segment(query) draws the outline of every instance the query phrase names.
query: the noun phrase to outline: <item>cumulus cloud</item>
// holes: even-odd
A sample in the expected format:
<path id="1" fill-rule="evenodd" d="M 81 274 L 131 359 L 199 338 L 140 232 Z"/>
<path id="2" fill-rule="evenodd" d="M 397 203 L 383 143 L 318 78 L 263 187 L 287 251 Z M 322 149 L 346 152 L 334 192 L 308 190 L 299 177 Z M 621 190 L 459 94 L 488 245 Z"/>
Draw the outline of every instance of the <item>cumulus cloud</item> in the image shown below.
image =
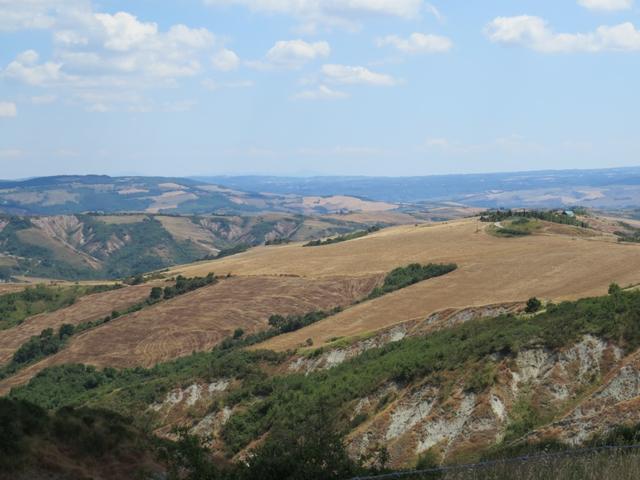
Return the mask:
<path id="1" fill-rule="evenodd" d="M 137 80 L 153 81 L 194 75 L 201 70 L 201 52 L 211 47 L 215 41 L 214 35 L 206 29 L 193 29 L 183 25 L 174 25 L 166 32 L 160 32 L 156 24 L 141 22 L 133 15 L 123 12 L 113 14 L 95 14 L 85 18 L 75 31 L 68 31 L 62 36 L 56 35 L 54 39 L 58 42 L 54 60 L 40 63 L 38 53 L 31 50 L 22 53 L 3 70 L 2 75 L 33 85 L 86 84 L 106 84 L 116 85 Z M 71 40 L 82 38 L 82 42 Z"/>
<path id="2" fill-rule="evenodd" d="M 614 11 L 632 9 L 634 2 L 633 0 L 578 0 L 578 4 L 586 8 L 591 10 L 610 11 Z"/>
<path id="3" fill-rule="evenodd" d="M 100 13 L 80 9 L 63 20 L 59 18 L 52 28 L 54 46 L 52 57 L 43 61 L 35 50 L 28 50 L 18 55 L 4 69 L 0 68 L 0 77 L 39 87 L 68 89 L 71 96 L 81 99 L 87 96 L 109 93 L 113 89 L 141 89 L 151 86 L 172 86 L 179 78 L 197 75 L 203 70 L 203 62 L 210 57 L 218 43 L 213 33 L 204 28 L 193 28 L 180 24 L 171 26 L 166 30 L 161 30 L 156 23 L 143 21 L 128 12 Z M 88 105 L 92 111 L 112 110 L 113 105 L 102 102 L 93 102 Z M 227 55 L 225 68 L 229 68 L 230 60 Z"/>
<path id="4" fill-rule="evenodd" d="M 309 43 L 298 39 L 287 41 L 277 41 L 273 47 L 266 53 L 266 60 L 271 64 L 275 66 L 287 68 L 298 68 L 309 62 L 322 57 L 329 57 L 331 49 L 328 43 L 324 41 Z"/>
<path id="5" fill-rule="evenodd" d="M 417 33 L 413 33 L 407 38 L 402 38 L 396 35 L 391 35 L 377 39 L 376 44 L 380 47 L 391 46 L 403 53 L 411 54 L 428 53 L 441 53 L 448 52 L 453 47 L 453 43 L 449 38 L 442 36 L 430 34 Z"/>
<path id="6" fill-rule="evenodd" d="M 539 17 L 523 15 L 512 17 L 499 17 L 490 22 L 485 29 L 485 33 L 492 42 L 497 43 L 523 46 L 544 53 L 562 53 L 585 52 L 594 53 L 606 51 L 640 51 L 640 32 L 633 24 L 628 22 L 613 26 L 600 26 L 594 32 L 584 33 L 557 33 L 553 31 L 545 20 Z"/>
<path id="7" fill-rule="evenodd" d="M 52 85 L 58 82 L 64 75 L 61 71 L 62 64 L 52 62 L 38 63 L 39 59 L 38 53 L 32 50 L 28 50 L 19 54 L 1 73 L 2 77 L 13 79 L 27 84 L 36 86 L 47 85 Z"/>
<path id="8" fill-rule="evenodd" d="M 295 94 L 292 98 L 296 100 L 336 100 L 348 98 L 349 95 L 347 93 L 331 89 L 331 88 L 325 85 L 320 85 L 316 88 L 311 90 L 306 90 Z"/>
<path id="9" fill-rule="evenodd" d="M 17 108 L 16 104 L 12 102 L 0 101 L 0 117 L 16 117 L 17 115 Z"/>
<path id="10" fill-rule="evenodd" d="M 409 19 L 418 17 L 425 6 L 424 0 L 204 0 L 205 4 L 215 6 L 244 6 L 255 12 L 283 14 L 294 16 L 303 22 L 305 31 L 314 30 L 317 25 L 335 26 L 350 29 L 358 28 L 359 20 L 367 16 L 391 16 Z"/>
<path id="11" fill-rule="evenodd" d="M 327 64 L 322 66 L 322 73 L 326 78 L 330 82 L 338 84 L 347 84 L 354 85 L 359 84 L 377 86 L 393 86 L 398 84 L 398 81 L 393 77 L 389 75 L 374 72 L 362 66 L 352 66 L 333 64 Z"/>
<path id="12" fill-rule="evenodd" d="M 212 58 L 212 63 L 215 69 L 220 71 L 227 72 L 235 70 L 239 67 L 240 62 L 240 58 L 236 53 L 231 50 L 227 49 L 220 49 Z"/>

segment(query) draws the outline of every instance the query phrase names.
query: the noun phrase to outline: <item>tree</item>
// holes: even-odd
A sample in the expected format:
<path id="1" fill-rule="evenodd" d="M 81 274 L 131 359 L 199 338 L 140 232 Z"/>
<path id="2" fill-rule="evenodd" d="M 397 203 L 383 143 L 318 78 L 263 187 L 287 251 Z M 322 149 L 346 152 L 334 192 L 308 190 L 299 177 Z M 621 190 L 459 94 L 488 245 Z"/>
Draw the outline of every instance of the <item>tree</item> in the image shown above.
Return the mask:
<path id="1" fill-rule="evenodd" d="M 163 293 L 163 289 L 160 287 L 153 287 L 151 290 L 150 294 L 150 298 L 152 301 L 156 301 L 162 298 Z"/>
<path id="2" fill-rule="evenodd" d="M 253 455 L 248 458 L 246 466 L 240 477 L 244 479 L 279 480 L 335 480 L 348 478 L 358 473 L 358 466 L 349 458 L 344 445 L 344 438 L 337 428 L 335 420 L 330 416 L 328 407 L 323 401 L 303 412 L 294 413 L 288 418 L 273 426 L 263 445 L 254 450 Z"/>
<path id="3" fill-rule="evenodd" d="M 60 327 L 59 332 L 59 337 L 60 339 L 64 339 L 66 337 L 72 336 L 74 333 L 75 329 L 74 325 L 68 324 L 64 324 Z"/>
<path id="4" fill-rule="evenodd" d="M 234 339 L 238 339 L 242 337 L 244 334 L 245 333 L 243 329 L 241 328 L 237 328 L 234 332 L 233 337 Z"/>
<path id="5" fill-rule="evenodd" d="M 620 286 L 616 283 L 611 283 L 608 290 L 608 294 L 611 295 L 618 295 L 622 290 Z"/>
<path id="6" fill-rule="evenodd" d="M 535 297 L 531 297 L 527 302 L 525 310 L 526 313 L 534 313 L 539 311 L 542 306 L 542 302 L 537 298 Z"/>
<path id="7" fill-rule="evenodd" d="M 279 328 L 286 323 L 286 320 L 283 316 L 279 315 L 271 315 L 268 321 L 268 323 L 271 327 L 275 328 Z"/>
<path id="8" fill-rule="evenodd" d="M 190 434 L 186 428 L 179 428 L 174 432 L 179 439 L 175 442 L 167 442 L 164 447 L 160 452 L 161 459 L 168 464 L 167 478 L 170 480 L 214 480 L 220 478 L 219 472 L 212 461 L 210 453 L 198 436 Z"/>

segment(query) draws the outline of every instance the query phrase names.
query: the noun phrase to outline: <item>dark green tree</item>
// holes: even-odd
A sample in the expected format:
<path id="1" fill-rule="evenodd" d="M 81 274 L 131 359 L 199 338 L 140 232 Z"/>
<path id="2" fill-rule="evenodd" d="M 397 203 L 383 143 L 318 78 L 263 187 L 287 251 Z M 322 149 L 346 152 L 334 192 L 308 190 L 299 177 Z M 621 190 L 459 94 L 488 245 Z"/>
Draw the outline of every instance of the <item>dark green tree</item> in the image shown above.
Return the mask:
<path id="1" fill-rule="evenodd" d="M 542 306 L 542 302 L 537 298 L 535 297 L 531 297 L 527 302 L 525 310 L 526 313 L 535 313 L 539 311 Z"/>

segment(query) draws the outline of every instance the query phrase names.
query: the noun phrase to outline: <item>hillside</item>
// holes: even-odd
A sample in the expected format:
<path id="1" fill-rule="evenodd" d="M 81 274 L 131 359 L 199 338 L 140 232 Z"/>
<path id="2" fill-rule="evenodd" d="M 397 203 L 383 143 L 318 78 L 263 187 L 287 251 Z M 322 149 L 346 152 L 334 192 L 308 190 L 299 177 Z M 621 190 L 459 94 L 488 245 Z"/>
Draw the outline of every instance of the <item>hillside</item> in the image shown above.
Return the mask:
<path id="1" fill-rule="evenodd" d="M 365 458 L 365 464 L 374 465 L 388 454 L 388 466 L 398 468 L 415 465 L 425 455 L 437 463 L 467 462 L 543 445 L 567 448 L 599 439 L 620 424 L 634 425 L 640 421 L 636 404 L 640 393 L 637 388 L 639 338 L 637 331 L 639 293 L 613 290 L 610 296 L 548 306 L 546 311 L 534 316 L 522 315 L 517 307 L 510 312 L 499 308 L 458 316 L 458 323 L 443 322 L 437 329 L 393 332 L 311 355 L 276 355 L 265 352 L 242 352 L 241 343 L 145 369 L 99 371 L 79 366 L 62 366 L 45 371 L 24 388 L 13 391 L 12 395 L 53 409 L 65 405 L 86 405 L 131 413 L 145 410 L 159 435 L 174 438 L 171 427 L 181 425 L 195 435 L 210 436 L 208 445 L 223 458 L 246 459 L 247 449 L 259 448 L 261 436 L 286 424 L 306 425 L 320 404 L 345 433 L 345 445 L 352 458 Z"/>
<path id="2" fill-rule="evenodd" d="M 504 207 L 555 208 L 580 205 L 592 208 L 636 208 L 640 199 L 640 168 L 627 168 L 588 170 L 565 170 L 493 173 L 399 177 L 310 177 L 306 178 L 263 176 L 230 176 L 202 177 L 197 180 L 210 182 L 230 188 L 248 191 L 271 192 L 281 195 L 291 194 L 303 196 L 327 196 L 343 194 L 394 203 L 424 204 L 453 202 L 475 207 L 488 208 Z"/>
<path id="3" fill-rule="evenodd" d="M 151 177 L 116 177 L 88 175 L 84 176 L 67 176 L 45 177 L 19 181 L 0 181 L 0 212 L 16 215 L 66 215 L 90 212 L 115 213 L 141 212 L 146 213 L 243 215 L 273 212 L 282 212 L 298 214 L 319 214 L 349 211 L 389 211 L 398 208 L 394 204 L 341 195 L 318 196 L 280 195 L 261 190 L 253 192 L 232 189 L 201 181 L 179 178 Z"/>
<path id="4" fill-rule="evenodd" d="M 382 274 L 400 265 L 412 262 L 456 263 L 459 267 L 456 272 L 427 284 L 419 284 L 384 298 L 360 304 L 304 330 L 272 339 L 264 346 L 281 350 L 297 347 L 311 337 L 317 346 L 334 337 L 349 337 L 364 334 L 396 323 L 425 317 L 438 310 L 525 300 L 531 296 L 557 301 L 604 293 L 611 282 L 616 281 L 622 285 L 637 284 L 640 280 L 636 270 L 640 260 L 640 250 L 635 245 L 617 243 L 615 237 L 590 230 L 590 236 L 577 236 L 563 230 L 559 233 L 541 233 L 521 238 L 498 238 L 483 230 L 489 226 L 470 219 L 452 222 L 390 228 L 357 240 L 307 250 L 296 245 L 255 249 L 240 255 L 215 262 L 175 268 L 172 272 L 187 275 L 201 275 L 209 269 L 230 272 L 235 275 L 272 275 L 285 274 L 319 278 L 326 276 L 357 274 Z"/>
<path id="5" fill-rule="evenodd" d="M 62 279 L 115 279 L 165 268 L 174 265 L 228 254 L 271 241 L 307 240 L 366 228 L 370 224 L 336 217 L 306 217 L 295 215 L 272 213 L 252 216 L 176 216 L 145 214 L 109 215 L 85 214 L 32 217 L 0 216 L 0 280 L 23 276 Z M 392 217 L 384 220 L 397 223 Z"/>
<path id="6" fill-rule="evenodd" d="M 144 284 L 85 296 L 69 307 L 27 318 L 19 326 L 8 329 L 0 345 L 4 362 L 41 329 L 99 322 L 66 339 L 59 350 L 26 364 L 0 382 L 0 392 L 53 409 L 68 405 L 106 408 L 127 415 L 142 411 L 157 435 L 173 439 L 172 428 L 185 425 L 192 434 L 211 437 L 210 449 L 222 458 L 239 460 L 262 442 L 263 435 L 294 411 L 302 423 L 306 410 L 322 398 L 344 435 L 346 450 L 353 460 L 365 456 L 371 466 L 384 446 L 394 468 L 411 466 L 426 453 L 445 463 L 473 460 L 494 448 L 524 438 L 537 442 L 551 438 L 577 446 L 621 423 L 640 422 L 632 406 L 638 394 L 633 386 L 639 342 L 635 333 L 638 293 L 613 289 L 610 296 L 574 303 L 566 302 L 605 294 L 613 282 L 625 287 L 640 284 L 640 244 L 621 242 L 610 232 L 537 220 L 526 236 L 508 237 L 495 234 L 495 223 L 468 219 L 440 223 L 396 226 L 310 247 L 304 242 L 256 247 L 237 255 L 173 267 Z M 180 278 L 202 278 L 217 272 L 214 282 L 166 299 L 146 300 L 153 288 L 173 285 Z M 417 269 L 406 265 L 454 265 L 434 278 L 402 280 L 397 289 L 385 290 L 388 282 Z M 547 311 L 535 316 L 522 313 L 527 298 L 540 297 Z M 152 217 L 163 226 L 184 217 Z M 110 316 L 111 309 L 124 313 Z"/>

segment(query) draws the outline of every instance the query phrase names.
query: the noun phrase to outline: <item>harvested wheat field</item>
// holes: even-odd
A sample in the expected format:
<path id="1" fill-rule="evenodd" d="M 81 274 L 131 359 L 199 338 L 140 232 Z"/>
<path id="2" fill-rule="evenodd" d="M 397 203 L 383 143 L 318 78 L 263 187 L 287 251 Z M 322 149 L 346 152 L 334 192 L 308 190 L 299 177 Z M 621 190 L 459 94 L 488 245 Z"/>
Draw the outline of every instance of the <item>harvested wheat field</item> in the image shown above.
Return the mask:
<path id="1" fill-rule="evenodd" d="M 194 275 L 208 268 L 242 274 L 287 273 L 319 278 L 327 275 L 370 274 L 383 274 L 396 267 L 412 262 L 455 262 L 460 267 L 455 272 L 421 283 L 370 302 L 362 303 L 328 319 L 293 333 L 274 338 L 259 346 L 278 350 L 295 349 L 311 337 L 317 347 L 332 338 L 359 335 L 402 322 L 425 317 L 437 310 L 525 300 L 533 295 L 553 301 L 605 294 L 609 284 L 614 281 L 624 286 L 638 283 L 640 279 L 640 246 L 614 243 L 607 236 L 599 237 L 542 234 L 519 238 L 498 238 L 476 229 L 476 222 L 471 219 L 425 226 L 406 226 L 388 229 L 360 239 L 321 247 L 303 248 L 298 244 L 268 249 L 258 249 L 211 264 L 189 266 L 181 269 L 185 274 Z"/>
<path id="2" fill-rule="evenodd" d="M 258 248 L 224 259 L 177 267 L 168 275 L 203 276 L 211 272 L 235 275 L 219 283 L 118 319 L 94 330 L 76 336 L 62 352 L 20 372 L 17 376 L 0 383 L 0 394 L 10 386 L 22 383 L 44 367 L 56 364 L 78 362 L 104 366 L 152 365 L 157 362 L 211 347 L 240 327 L 249 333 L 265 328 L 270 314 L 305 313 L 309 311 L 347 305 L 365 296 L 383 276 L 394 268 L 414 262 L 458 263 L 458 269 L 451 273 L 351 307 L 340 313 L 296 332 L 276 337 L 256 347 L 283 350 L 297 348 L 310 338 L 319 347 L 331 339 L 362 335 L 403 322 L 422 319 L 439 310 L 523 301 L 532 296 L 554 301 L 604 294 L 611 282 L 627 285 L 640 283 L 640 245 L 615 243 L 605 236 L 580 236 L 547 233 L 517 238 L 500 238 L 489 234 L 471 218 L 447 223 L 393 227 L 358 239 L 326 246 L 305 248 L 300 244 Z"/>
<path id="3" fill-rule="evenodd" d="M 368 294 L 381 281 L 379 275 L 334 278 L 330 277 L 315 281 L 294 277 L 240 277 L 224 279 L 218 283 L 152 306 L 138 312 L 121 317 L 106 324 L 73 337 L 66 348 L 57 354 L 22 370 L 12 377 L 0 383 L 0 395 L 6 393 L 11 387 L 24 383 L 39 371 L 47 367 L 67 363 L 82 363 L 100 366 L 128 367 L 135 366 L 152 366 L 159 362 L 211 348 L 234 332 L 235 328 L 241 328 L 248 334 L 265 329 L 269 317 L 274 314 L 302 314 L 314 310 L 325 310 L 348 305 Z"/>
<path id="4" fill-rule="evenodd" d="M 27 318 L 19 325 L 8 330 L 0 332 L 0 365 L 9 361 L 16 350 L 32 336 L 38 335 L 46 328 L 58 329 L 62 324 L 71 324 L 75 325 L 103 318 L 115 310 L 123 310 L 147 298 L 153 284 L 132 286 L 105 292 L 82 296 L 71 306 L 48 313 L 44 313 Z"/>

